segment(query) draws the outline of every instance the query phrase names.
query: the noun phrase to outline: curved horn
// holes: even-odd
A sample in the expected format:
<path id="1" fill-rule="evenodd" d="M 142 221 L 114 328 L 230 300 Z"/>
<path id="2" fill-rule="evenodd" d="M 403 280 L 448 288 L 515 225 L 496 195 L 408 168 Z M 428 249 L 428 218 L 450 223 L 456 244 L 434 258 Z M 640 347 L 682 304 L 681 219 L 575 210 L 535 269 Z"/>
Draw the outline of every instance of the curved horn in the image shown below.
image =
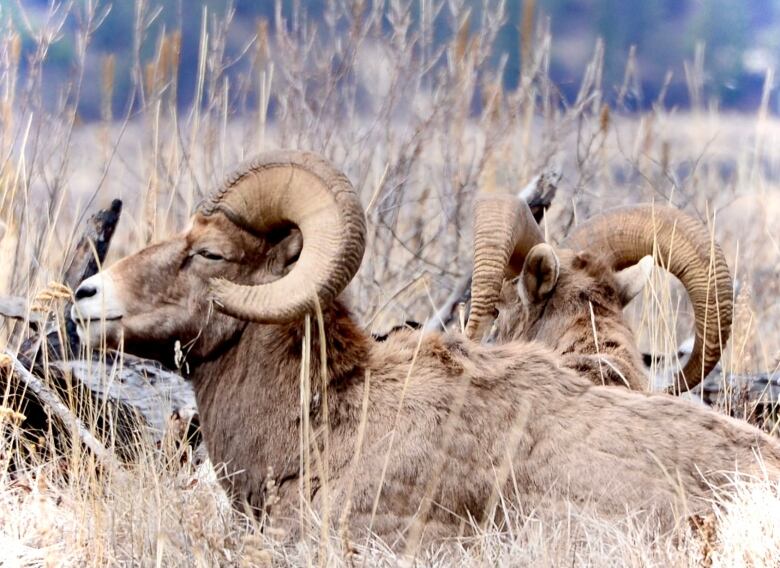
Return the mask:
<path id="1" fill-rule="evenodd" d="M 727 342 L 730 333 L 733 307 L 732 303 L 733 285 L 724 254 L 705 226 L 690 216 L 668 206 L 648 205 L 637 205 L 613 209 L 595 217 L 575 229 L 562 244 L 576 251 L 585 250 L 606 254 L 613 267 L 618 270 L 639 261 L 642 257 L 656 252 L 655 258 L 669 264 L 666 268 L 682 282 L 692 303 L 695 317 L 695 342 L 690 358 L 683 369 L 675 378 L 673 389 L 680 391 L 693 388 L 714 368 L 720 358 L 722 346 Z"/>
<path id="2" fill-rule="evenodd" d="M 303 247 L 295 267 L 283 278 L 268 284 L 245 286 L 216 278 L 211 284 L 211 292 L 221 311 L 238 318 L 267 323 L 290 321 L 315 308 L 315 297 L 322 304 L 328 304 L 347 286 L 360 266 L 365 246 L 365 218 L 358 197 L 346 176 L 322 157 L 308 152 L 283 150 L 263 154 L 245 163 L 218 189 L 200 205 L 199 212 L 206 217 L 220 211 L 239 226 L 253 233 L 263 232 L 288 224 L 295 224 L 302 233 Z"/>
<path id="3" fill-rule="evenodd" d="M 494 317 L 504 278 L 512 278 L 521 273 L 526 254 L 537 244 L 544 242 L 543 235 L 526 202 L 511 195 L 491 195 L 476 199 L 474 206 L 474 265 L 471 292 L 471 308 L 468 323 L 466 327 L 466 335 L 473 340 L 481 341 Z"/>

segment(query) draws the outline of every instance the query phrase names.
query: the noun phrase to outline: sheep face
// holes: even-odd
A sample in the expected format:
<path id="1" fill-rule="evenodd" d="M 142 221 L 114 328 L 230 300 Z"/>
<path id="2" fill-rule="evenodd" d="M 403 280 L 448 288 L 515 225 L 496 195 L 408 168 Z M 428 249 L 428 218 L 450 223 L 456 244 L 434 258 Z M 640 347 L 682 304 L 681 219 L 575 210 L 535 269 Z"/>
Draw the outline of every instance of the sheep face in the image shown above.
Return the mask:
<path id="1" fill-rule="evenodd" d="M 142 250 L 83 282 L 77 290 L 72 316 L 79 324 L 79 333 L 83 340 L 98 341 L 104 332 L 110 346 L 122 342 L 129 351 L 169 363 L 173 361 L 175 341 L 180 341 L 183 352 L 191 358 L 206 358 L 237 333 L 246 324 L 215 309 L 210 294 L 210 284 L 214 278 L 223 278 L 242 285 L 265 284 L 282 276 L 294 262 L 300 249 L 300 232 L 283 227 L 269 234 L 255 235 L 239 228 L 220 213 L 208 217 L 196 213 L 187 230 L 173 238 Z"/>

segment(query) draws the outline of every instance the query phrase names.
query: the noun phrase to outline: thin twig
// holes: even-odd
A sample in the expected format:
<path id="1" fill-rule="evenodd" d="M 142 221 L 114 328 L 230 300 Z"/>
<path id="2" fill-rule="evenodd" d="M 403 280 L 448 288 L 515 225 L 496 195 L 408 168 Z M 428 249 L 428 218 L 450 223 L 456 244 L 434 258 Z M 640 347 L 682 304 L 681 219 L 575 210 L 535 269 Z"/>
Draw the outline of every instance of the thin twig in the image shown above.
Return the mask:
<path id="1" fill-rule="evenodd" d="M 101 463 L 114 473 L 121 473 L 121 467 L 115 456 L 96 438 L 76 415 L 61 401 L 59 397 L 46 386 L 43 381 L 31 373 L 21 362 L 17 357 L 8 351 L 4 351 L 4 355 L 10 360 L 14 371 L 30 390 L 34 392 L 41 402 L 47 406 L 62 422 L 78 434 L 79 438 L 84 444 L 98 459 Z"/>

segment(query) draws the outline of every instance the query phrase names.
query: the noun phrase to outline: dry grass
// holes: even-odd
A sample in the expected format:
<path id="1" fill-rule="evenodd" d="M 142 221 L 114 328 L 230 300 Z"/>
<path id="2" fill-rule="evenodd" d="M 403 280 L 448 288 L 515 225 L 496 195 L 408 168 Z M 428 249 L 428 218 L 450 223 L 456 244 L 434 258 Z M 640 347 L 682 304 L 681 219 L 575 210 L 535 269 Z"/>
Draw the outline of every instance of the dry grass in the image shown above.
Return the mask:
<path id="1" fill-rule="evenodd" d="M 395 565 L 406 560 L 378 541 L 350 544 L 348 548 L 336 533 L 323 542 L 317 531 L 317 518 L 311 518 L 314 529 L 310 537 L 294 546 L 284 546 L 231 508 L 209 463 L 172 469 L 158 459 L 143 460 L 120 479 L 94 479 L 94 463 L 68 461 L 69 483 L 48 464 L 14 476 L 0 476 L 0 536 L 4 565 L 43 566 L 101 566 L 127 563 L 162 566 L 261 565 Z M 641 524 L 630 517 L 608 521 L 579 513 L 565 504 L 555 515 L 542 511 L 519 511 L 508 505 L 498 505 L 503 527 L 487 526 L 468 540 L 447 542 L 417 554 L 417 564 L 428 566 L 531 566 L 699 566 L 708 555 L 712 566 L 776 566 L 780 559 L 777 543 L 780 538 L 780 499 L 777 485 L 769 482 L 736 482 L 736 497 L 717 506 L 718 539 L 709 543 L 689 527 L 682 527 L 674 536 L 659 535 L 651 525 Z"/>
<path id="2" fill-rule="evenodd" d="M 778 370 L 780 351 L 780 122 L 768 115 L 765 103 L 753 116 L 725 116 L 714 106 L 683 113 L 657 102 L 653 110 L 636 117 L 604 106 L 600 81 L 603 45 L 596 45 L 576 102 L 563 103 L 548 77 L 550 38 L 547 24 L 527 10 L 524 30 L 535 30 L 534 41 L 522 43 L 523 75 L 517 91 L 502 90 L 500 69 L 490 65 L 491 47 L 503 16 L 498 2 L 482 22 L 470 21 L 464 0 L 424 3 L 451 23 L 452 38 L 434 45 L 429 27 L 412 25 L 413 1 L 389 0 L 384 27 L 380 7 L 361 2 L 348 9 L 335 3 L 315 36 L 303 18 L 285 22 L 257 22 L 258 34 L 234 62 L 225 54 L 232 14 L 204 14 L 197 78 L 197 100 L 186 109 L 176 105 L 180 38 L 177 31 L 144 39 L 158 47 L 154 58 L 142 60 L 139 40 L 133 59 L 132 102 L 119 117 L 105 103 L 101 123 L 80 124 L 76 109 L 103 3 L 54 4 L 48 17 L 33 24 L 37 45 L 23 78 L 20 73 L 20 37 L 7 15 L 0 12 L 0 290 L 33 298 L 51 282 L 58 280 L 85 214 L 119 196 L 127 207 L 108 262 L 181 228 L 198 200 L 241 158 L 274 147 L 300 147 L 324 153 L 347 171 L 366 203 L 371 236 L 365 262 L 351 290 L 353 304 L 369 328 L 381 330 L 397 321 L 428 318 L 470 264 L 470 204 L 478 189 L 501 191 L 519 188 L 542 169 L 563 171 L 561 190 L 545 227 L 552 240 L 578 219 L 609 205 L 642 201 L 671 202 L 711 224 L 740 283 L 735 330 L 723 366 L 739 371 Z M 337 535 L 323 543 L 318 531 L 296 547 L 282 547 L 229 507 L 212 468 L 147 444 L 138 462 L 118 477 L 96 475 L 94 463 L 77 448 L 11 475 L 6 466 L 9 454 L 17 450 L 15 416 L 0 412 L 0 555 L 11 565 L 260 565 L 267 563 L 355 565 L 395 564 L 399 560 L 378 541 L 350 554 Z M 701 543 L 686 532 L 664 539 L 630 520 L 607 522 L 571 514 L 548 518 L 541 512 L 506 510 L 508 536 L 489 529 L 472 543 L 450 543 L 419 558 L 424 565 L 698 565 L 702 560 Z M 707 561 L 715 565 L 778 565 L 780 499 L 771 483 L 737 483 L 736 499 L 717 508 L 721 531 Z M 661 275 L 631 312 L 641 345 L 663 352 L 672 352 L 691 329 L 687 304 Z M 43 102 L 45 55 L 60 33 L 72 34 L 80 47 L 78 64 L 54 106 Z M 27 331 L 9 322 L 0 322 L 0 346 L 17 350 Z M 115 60 L 103 58 L 99 83 L 105 102 L 114 91 Z M 138 1 L 135 37 L 144 38 L 153 3 Z M 76 11 L 80 25 L 73 31 L 61 29 L 67 9 Z M 702 70 L 689 65 L 692 90 L 701 91 Z"/>

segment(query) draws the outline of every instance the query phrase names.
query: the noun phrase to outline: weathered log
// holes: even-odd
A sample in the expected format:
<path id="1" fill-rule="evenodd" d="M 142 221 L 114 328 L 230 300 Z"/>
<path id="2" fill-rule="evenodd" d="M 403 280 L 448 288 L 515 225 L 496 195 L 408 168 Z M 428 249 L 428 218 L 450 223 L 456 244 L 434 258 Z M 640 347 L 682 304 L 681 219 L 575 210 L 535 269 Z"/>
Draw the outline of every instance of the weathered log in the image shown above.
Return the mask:
<path id="1" fill-rule="evenodd" d="M 525 200 L 528 204 L 537 223 L 541 224 L 544 215 L 551 205 L 556 193 L 561 176 L 559 172 L 550 171 L 538 175 L 534 178 L 522 189 L 517 194 L 519 198 Z"/>
<path id="2" fill-rule="evenodd" d="M 108 209 L 101 210 L 92 217 L 87 224 L 87 228 L 75 248 L 72 257 L 63 277 L 63 283 L 73 289 L 85 279 L 97 273 L 109 250 L 110 244 L 117 225 L 121 216 L 122 206 L 122 200 L 114 199 Z"/>
<path id="3" fill-rule="evenodd" d="M 456 281 L 455 285 L 443 304 L 425 326 L 425 330 L 429 331 L 445 329 L 458 320 L 458 312 L 459 306 L 465 306 L 471 299 L 472 269 L 462 276 Z"/>
<path id="4" fill-rule="evenodd" d="M 23 298 L 15 296 L 0 296 L 0 316 L 18 320 L 27 321 L 31 324 L 41 324 L 44 320 L 44 315 L 38 312 L 31 312 L 28 305 L 27 301 Z"/>
<path id="5" fill-rule="evenodd" d="M 133 407 L 119 400 L 103 397 L 93 391 L 70 373 L 56 367 L 53 362 L 35 364 L 27 357 L 19 355 L 12 368 L 0 373 L 0 385 L 5 393 L 4 404 L 24 416 L 18 431 L 22 442 L 22 451 L 34 447 L 36 456 L 45 458 L 67 452 L 73 443 L 82 443 L 89 451 L 94 451 L 93 443 L 81 433 L 86 429 L 99 444 L 114 451 L 119 459 L 127 461 L 134 458 L 146 431 L 146 420 Z M 25 451 L 19 456 L 24 458 Z"/>
<path id="6" fill-rule="evenodd" d="M 134 458 L 140 439 L 149 438 L 159 442 L 163 437 L 171 416 L 175 415 L 188 422 L 197 423 L 194 398 L 191 388 L 178 374 L 167 371 L 155 363 L 109 352 L 99 359 L 76 359 L 79 348 L 75 322 L 70 319 L 70 301 L 59 314 L 32 312 L 23 298 L 0 299 L 0 314 L 36 324 L 38 328 L 23 344 L 18 357 L 14 357 L 12 371 L 0 376 L 6 404 L 25 417 L 21 427 L 22 439 L 35 444 L 42 439 L 53 442 L 55 451 L 65 450 L 73 435 L 103 462 L 108 448 L 113 449 L 122 460 Z M 121 214 L 122 202 L 114 199 L 110 208 L 99 212 L 88 221 L 85 231 L 74 249 L 64 274 L 63 283 L 74 290 L 82 280 L 96 273 L 108 252 L 113 234 Z M 57 329 L 58 322 L 65 322 L 65 331 Z"/>
<path id="7" fill-rule="evenodd" d="M 25 388 L 34 394 L 38 401 L 69 429 L 77 435 L 80 440 L 97 458 L 103 465 L 114 471 L 118 470 L 118 462 L 115 455 L 107 450 L 101 441 L 96 438 L 91 430 L 85 426 L 84 422 L 63 402 L 59 395 L 40 379 L 34 375 L 12 354 L 5 352 L 4 356 L 10 360 L 13 374 L 20 379 Z"/>
<path id="8" fill-rule="evenodd" d="M 719 363 L 704 380 L 689 392 L 682 396 L 712 406 L 734 417 L 750 420 L 762 426 L 769 420 L 777 423 L 780 413 L 780 373 L 776 371 L 738 374 L 725 372 Z M 676 354 L 657 354 L 643 353 L 643 359 L 646 367 L 650 373 L 653 367 L 664 370 L 654 375 L 654 388 L 660 390 L 671 383 L 672 377 L 677 368 L 682 366 L 689 356 L 693 343 L 693 337 L 683 342 Z"/>
<path id="9" fill-rule="evenodd" d="M 767 372 L 752 374 L 728 374 L 724 375 L 717 369 L 704 380 L 699 390 L 701 398 L 708 404 L 741 403 L 746 402 L 750 404 L 776 406 L 780 403 L 780 374 Z"/>
<path id="10" fill-rule="evenodd" d="M 24 320 L 41 328 L 21 345 L 20 352 L 25 357 L 35 362 L 40 355 L 39 351 L 42 346 L 48 349 L 48 357 L 55 359 L 71 359 L 78 353 L 79 343 L 75 322 L 70 317 L 71 300 L 67 302 L 60 314 L 35 312 L 31 310 L 22 298 L 9 298 L 8 306 L 14 308 L 13 313 L 6 314 L 2 309 L 2 298 L 0 298 L 0 315 Z M 121 215 L 122 201 L 115 198 L 108 209 L 100 210 L 88 220 L 84 232 L 73 250 L 64 272 L 63 283 L 65 287 L 74 290 L 85 279 L 97 273 L 108 252 L 112 238 Z M 58 322 L 65 322 L 65 345 L 61 341 L 61 333 L 57 328 Z"/>
<path id="11" fill-rule="evenodd" d="M 51 364 L 53 368 L 72 374 L 73 378 L 86 387 L 98 397 L 126 404 L 134 409 L 144 418 L 150 435 L 157 441 L 162 439 L 171 416 L 176 415 L 185 420 L 192 420 L 197 414 L 194 392 L 188 383 L 178 374 L 165 369 L 156 362 L 124 354 L 103 361 L 91 360 L 56 361 Z"/>
<path id="12" fill-rule="evenodd" d="M 122 200 L 114 199 L 108 209 L 102 210 L 93 216 L 88 223 L 85 231 L 76 247 L 63 279 L 64 284 L 74 290 L 82 281 L 98 272 L 108 252 L 112 238 L 121 215 L 122 207 Z M 68 302 L 65 307 L 66 334 L 71 355 L 78 352 L 79 343 L 76 324 L 70 316 L 70 310 L 72 303 Z"/>

